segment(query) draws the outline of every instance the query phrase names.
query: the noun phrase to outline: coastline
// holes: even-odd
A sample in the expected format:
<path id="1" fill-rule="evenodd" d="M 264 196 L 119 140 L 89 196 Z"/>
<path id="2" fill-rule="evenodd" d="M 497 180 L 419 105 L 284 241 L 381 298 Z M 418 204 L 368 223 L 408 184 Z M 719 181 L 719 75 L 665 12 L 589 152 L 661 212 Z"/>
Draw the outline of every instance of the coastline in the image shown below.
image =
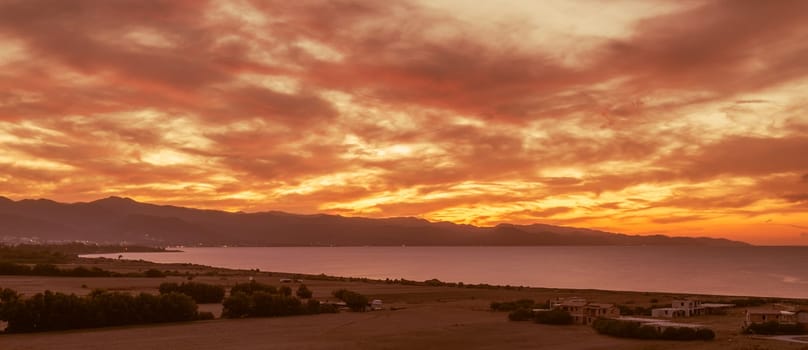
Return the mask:
<path id="1" fill-rule="evenodd" d="M 694 249 L 678 247 L 584 246 L 552 247 L 242 247 L 210 248 L 188 247 L 181 253 L 120 253 L 126 259 L 141 259 L 164 263 L 186 262 L 237 269 L 257 269 L 315 275 L 321 274 L 372 279 L 404 279 L 412 281 L 438 280 L 455 283 L 523 286 L 542 288 L 591 289 L 726 296 L 746 296 L 792 298 L 808 298 L 808 274 L 799 267 L 808 264 L 808 252 L 803 248 L 786 249 L 765 247 L 703 247 Z M 120 254 L 109 254 L 105 257 L 117 258 Z"/>
<path id="2" fill-rule="evenodd" d="M 738 349 L 773 346 L 785 349 L 801 349 L 796 345 L 752 338 L 739 333 L 743 309 L 734 309 L 725 316 L 703 316 L 686 321 L 710 325 L 717 330 L 718 338 L 710 342 L 649 341 L 615 338 L 599 335 L 587 326 L 551 326 L 520 322 L 508 322 L 506 314 L 489 311 L 490 302 L 528 298 L 541 301 L 559 297 L 582 297 L 593 301 L 638 306 L 648 306 L 679 297 L 707 297 L 701 295 L 601 290 L 462 285 L 449 283 L 375 280 L 358 278 L 228 269 L 190 264 L 159 264 L 142 261 L 79 258 L 68 265 L 93 266 L 121 272 L 141 271 L 155 267 L 178 273 L 164 278 L 132 277 L 103 277 L 91 278 L 67 277 L 0 276 L 0 285 L 29 295 L 47 289 L 68 293 L 87 294 L 94 288 L 105 288 L 116 291 L 156 293 L 160 283 L 192 280 L 206 283 L 230 285 L 252 279 L 278 286 L 283 285 L 281 279 L 296 278 L 313 290 L 317 299 L 328 299 L 332 290 L 346 288 L 383 300 L 387 310 L 373 312 L 258 319 L 220 319 L 187 323 L 119 327 L 30 334 L 0 334 L 2 349 L 98 349 L 114 347 L 121 349 L 147 349 L 170 345 L 172 349 L 264 348 L 268 346 L 281 349 L 305 348 L 312 349 L 353 348 L 359 349 L 442 348 L 492 349 L 499 348 L 526 349 L 530 348 L 551 349 L 646 349 L 675 349 L 685 347 L 696 349 L 725 349 L 726 344 L 736 344 Z M 202 304 L 199 309 L 220 313 L 221 304 Z"/>

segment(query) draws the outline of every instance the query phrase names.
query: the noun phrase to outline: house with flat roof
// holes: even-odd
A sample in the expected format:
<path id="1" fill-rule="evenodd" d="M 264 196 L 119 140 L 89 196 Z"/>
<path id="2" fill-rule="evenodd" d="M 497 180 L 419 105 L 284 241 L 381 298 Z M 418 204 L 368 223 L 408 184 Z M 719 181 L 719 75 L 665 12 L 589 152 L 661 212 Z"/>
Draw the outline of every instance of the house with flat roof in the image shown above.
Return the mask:
<path id="1" fill-rule="evenodd" d="M 711 314 L 721 309 L 734 307 L 734 304 L 702 303 L 701 301 L 693 299 L 677 299 L 672 301 L 670 308 L 656 308 L 652 309 L 652 317 L 669 318 L 674 318 L 698 316 Z"/>
<path id="2" fill-rule="evenodd" d="M 573 322 L 578 324 L 591 325 L 597 318 L 612 318 L 620 316 L 619 310 L 615 305 L 606 303 L 591 303 L 582 298 L 567 298 L 565 299 L 556 299 L 550 303 L 551 309 L 559 309 L 568 312 L 573 318 Z"/>
<path id="3" fill-rule="evenodd" d="M 745 321 L 744 323 L 747 327 L 752 324 L 755 324 L 771 322 L 775 322 L 786 325 L 798 323 L 798 313 L 793 311 L 780 310 L 774 309 L 747 309 L 745 313 Z M 801 311 L 800 314 L 806 313 L 805 311 Z M 807 315 L 802 317 L 808 317 Z"/>

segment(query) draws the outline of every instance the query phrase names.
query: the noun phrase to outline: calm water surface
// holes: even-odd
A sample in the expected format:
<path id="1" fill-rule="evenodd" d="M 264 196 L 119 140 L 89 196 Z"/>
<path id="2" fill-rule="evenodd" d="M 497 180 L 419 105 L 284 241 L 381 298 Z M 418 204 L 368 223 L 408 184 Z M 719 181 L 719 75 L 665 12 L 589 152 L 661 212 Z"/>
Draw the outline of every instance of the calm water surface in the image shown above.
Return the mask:
<path id="1" fill-rule="evenodd" d="M 341 276 L 419 280 L 435 278 L 444 281 L 522 286 L 714 294 L 808 298 L 808 247 L 690 247 L 672 246 L 658 247 L 636 246 L 566 246 L 562 247 L 264 247 L 242 248 L 183 248 L 181 253 L 123 253 L 124 258 L 166 263 L 190 263 L 229 268 L 330 275 Z M 115 258 L 119 254 L 100 254 L 95 256 Z"/>

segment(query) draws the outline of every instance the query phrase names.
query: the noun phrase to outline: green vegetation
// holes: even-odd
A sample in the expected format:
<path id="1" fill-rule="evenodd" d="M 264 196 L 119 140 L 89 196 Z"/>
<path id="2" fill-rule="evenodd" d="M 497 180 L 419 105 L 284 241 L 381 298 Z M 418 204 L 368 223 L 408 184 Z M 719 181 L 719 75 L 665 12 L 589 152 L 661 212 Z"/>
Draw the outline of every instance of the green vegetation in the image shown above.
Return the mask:
<path id="1" fill-rule="evenodd" d="M 225 292 L 225 288 L 221 286 L 194 282 L 190 282 L 179 284 L 171 282 L 161 283 L 159 287 L 160 294 L 178 293 L 190 296 L 197 303 L 220 303 L 224 298 Z"/>
<path id="2" fill-rule="evenodd" d="M 254 290 L 250 295 L 242 291 L 233 292 L 231 289 L 231 295 L 223 301 L 223 312 L 222 317 L 227 318 L 262 317 L 274 317 L 298 315 L 326 313 L 337 313 L 336 308 L 331 305 L 323 305 L 318 300 L 309 299 L 304 305 L 298 298 L 275 291 L 271 293 L 263 290 Z"/>
<path id="3" fill-rule="evenodd" d="M 312 298 L 313 294 L 311 290 L 306 287 L 308 286 L 301 284 L 298 288 L 296 292 L 297 297 L 303 299 L 308 299 Z"/>
<path id="4" fill-rule="evenodd" d="M 534 314 L 533 313 L 530 309 L 520 308 L 515 310 L 514 310 L 509 313 L 508 317 L 510 321 L 528 321 L 534 318 Z"/>
<path id="5" fill-rule="evenodd" d="M 711 329 L 703 328 L 677 327 L 664 327 L 661 332 L 655 327 L 647 325 L 643 325 L 639 322 L 600 318 L 593 323 L 593 328 L 599 333 L 618 337 L 644 339 L 679 340 L 711 340 L 715 338 L 715 334 Z"/>
<path id="6" fill-rule="evenodd" d="M 347 307 L 354 311 L 365 311 L 369 303 L 369 299 L 365 296 L 356 292 L 345 289 L 340 289 L 332 292 L 332 295 L 346 303 Z"/>
<path id="7" fill-rule="evenodd" d="M 245 283 L 240 283 L 236 284 L 232 287 L 230 291 L 231 295 L 240 292 L 248 295 L 252 295 L 256 292 L 265 292 L 270 294 L 274 294 L 278 293 L 277 288 L 273 286 L 257 282 L 255 280 Z"/>
<path id="8" fill-rule="evenodd" d="M 30 245 L 24 245 L 10 246 L 0 245 L 0 262 L 31 263 L 63 263 L 68 262 L 75 256 L 54 250 L 50 246 Z"/>
<path id="9" fill-rule="evenodd" d="M 0 261 L 6 262 L 23 263 L 46 263 L 51 264 L 62 263 L 66 263 L 78 258 L 78 255 L 85 254 L 115 253 L 120 252 L 162 252 L 166 249 L 153 247 L 139 246 L 101 245 L 78 243 L 68 243 L 66 244 L 50 244 L 46 245 L 32 244 L 8 245 L 0 245 Z"/>
<path id="10" fill-rule="evenodd" d="M 508 317 L 510 321 L 528 321 L 532 320 L 537 323 L 546 324 L 563 325 L 572 324 L 574 320 L 571 314 L 566 311 L 557 309 L 535 312 L 531 311 L 536 308 L 546 308 L 546 304 L 537 304 L 534 300 L 528 299 L 522 299 L 518 300 L 505 302 L 492 302 L 489 307 L 495 311 L 510 311 Z"/>
<path id="11" fill-rule="evenodd" d="M 744 331 L 744 333 L 751 334 L 773 335 L 786 334 L 807 334 L 806 329 L 796 324 L 783 324 L 776 321 L 770 321 L 770 322 L 750 324 Z"/>
<path id="12" fill-rule="evenodd" d="M 618 304 L 614 305 L 620 310 L 620 315 L 632 315 L 647 316 L 651 316 L 653 308 L 662 307 L 668 307 L 671 305 L 653 305 L 649 307 L 636 306 L 632 307 L 627 305 Z"/>
<path id="13" fill-rule="evenodd" d="M 80 296 L 46 291 L 27 298 L 10 289 L 3 289 L 0 293 L 0 320 L 9 322 L 5 332 L 14 333 L 101 327 L 151 323 L 189 321 L 212 316 L 198 313 L 196 303 L 188 296 L 176 293 L 157 295 L 142 293 L 136 296 L 121 293 L 96 290 L 87 296 Z"/>
<path id="14" fill-rule="evenodd" d="M 71 268 L 61 269 L 54 265 L 50 264 L 36 264 L 32 266 L 7 262 L 0 262 L 0 275 L 18 275 L 41 276 L 72 277 L 165 277 L 165 273 L 155 269 L 151 269 L 141 273 L 131 273 L 123 274 L 94 267 L 89 268 L 81 266 Z"/>
<path id="15" fill-rule="evenodd" d="M 548 311 L 544 311 L 536 313 L 534 317 L 536 323 L 546 324 L 561 325 L 567 325 L 572 324 L 574 320 L 572 316 L 569 312 L 563 310 L 555 309 Z"/>
<path id="16" fill-rule="evenodd" d="M 568 325 L 573 323 L 574 319 L 570 313 L 566 311 L 557 309 L 544 311 L 534 312 L 530 309 L 524 308 L 518 308 L 518 309 L 511 311 L 508 315 L 509 320 L 514 321 L 529 321 L 531 320 L 537 323 L 543 324 L 560 325 Z"/>

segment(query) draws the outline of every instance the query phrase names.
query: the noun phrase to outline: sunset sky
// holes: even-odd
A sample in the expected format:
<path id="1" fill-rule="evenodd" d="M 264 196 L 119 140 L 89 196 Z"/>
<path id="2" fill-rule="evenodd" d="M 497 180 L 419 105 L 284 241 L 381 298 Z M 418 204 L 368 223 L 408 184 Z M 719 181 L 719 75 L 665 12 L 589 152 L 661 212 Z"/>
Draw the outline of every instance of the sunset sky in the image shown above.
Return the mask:
<path id="1" fill-rule="evenodd" d="M 724 237 L 762 244 L 808 244 L 808 20 L 808 1 L 408 1 L 74 1 L 0 0 L 0 194 L 12 199 L 45 198 L 67 202 L 88 201 L 114 195 L 147 202 L 246 212 L 272 210 L 374 217 L 409 216 L 479 225 L 543 223 L 593 228 L 626 233 Z"/>

